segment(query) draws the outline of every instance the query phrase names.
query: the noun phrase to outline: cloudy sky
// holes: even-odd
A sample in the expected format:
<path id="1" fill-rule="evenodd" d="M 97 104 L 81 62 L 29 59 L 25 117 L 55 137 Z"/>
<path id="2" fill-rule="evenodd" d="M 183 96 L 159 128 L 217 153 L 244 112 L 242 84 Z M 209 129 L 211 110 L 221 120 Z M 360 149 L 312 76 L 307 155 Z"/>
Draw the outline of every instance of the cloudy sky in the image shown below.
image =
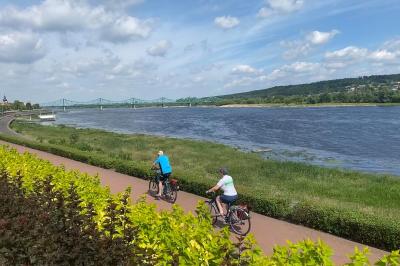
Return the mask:
<path id="1" fill-rule="evenodd" d="M 400 0 L 189 0 L 84 0 L 6 1 L 0 0 L 0 92 L 12 100 L 17 99 L 42 103 L 62 98 L 83 101 L 101 97 L 114 100 L 132 98 L 150 99 L 165 97 L 174 99 L 191 96 L 211 96 L 266 88 L 276 85 L 295 84 L 321 80 L 373 74 L 400 73 Z"/>

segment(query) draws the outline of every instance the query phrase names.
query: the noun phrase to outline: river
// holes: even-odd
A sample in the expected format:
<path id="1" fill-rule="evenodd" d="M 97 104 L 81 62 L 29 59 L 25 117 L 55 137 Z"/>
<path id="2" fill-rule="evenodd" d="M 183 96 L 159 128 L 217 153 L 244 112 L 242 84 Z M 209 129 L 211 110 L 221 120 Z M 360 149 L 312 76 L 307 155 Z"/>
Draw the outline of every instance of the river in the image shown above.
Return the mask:
<path id="1" fill-rule="evenodd" d="M 180 108 L 105 109 L 101 111 L 97 109 L 78 109 L 65 112 L 58 112 L 56 123 L 88 128 L 95 128 L 124 133 L 139 133 L 213 141 L 237 147 L 246 151 L 258 151 L 263 157 L 281 160 L 297 161 L 318 165 L 359 170 L 369 172 L 388 173 L 400 175 L 400 106 L 392 107 L 339 107 L 297 108 L 220 108 L 216 107 Z"/>

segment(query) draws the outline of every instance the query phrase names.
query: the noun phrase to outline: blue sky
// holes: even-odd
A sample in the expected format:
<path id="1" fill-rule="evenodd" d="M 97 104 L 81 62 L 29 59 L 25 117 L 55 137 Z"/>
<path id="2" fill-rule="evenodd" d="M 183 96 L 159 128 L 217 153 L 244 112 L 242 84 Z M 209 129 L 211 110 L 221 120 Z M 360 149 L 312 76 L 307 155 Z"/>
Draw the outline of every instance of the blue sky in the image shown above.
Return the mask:
<path id="1" fill-rule="evenodd" d="M 151 99 L 165 97 L 174 99 L 191 96 L 211 96 L 266 88 L 278 85 L 306 83 L 315 81 L 364 75 L 400 73 L 400 0 L 366 0 L 362 1 L 340 0 L 228 0 L 224 1 L 208 0 L 61 0 L 29 1 L 15 0 L 11 1 L 0 1 L 0 92 L 12 100 L 19 99 L 26 101 L 43 102 L 64 98 L 81 101 L 100 97 L 115 100 L 131 98 Z"/>

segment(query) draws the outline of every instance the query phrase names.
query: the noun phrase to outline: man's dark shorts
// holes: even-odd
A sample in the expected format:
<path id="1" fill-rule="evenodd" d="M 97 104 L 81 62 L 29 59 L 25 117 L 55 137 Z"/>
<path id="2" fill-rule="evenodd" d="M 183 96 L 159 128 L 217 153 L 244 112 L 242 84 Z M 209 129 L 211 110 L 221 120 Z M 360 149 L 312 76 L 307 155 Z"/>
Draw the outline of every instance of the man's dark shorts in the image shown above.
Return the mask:
<path id="1" fill-rule="evenodd" d="M 238 196 L 237 195 L 233 196 L 221 195 L 220 198 L 223 203 L 227 204 L 232 203 L 237 200 Z"/>
<path id="2" fill-rule="evenodd" d="M 161 174 L 160 176 L 160 180 L 161 182 L 165 182 L 165 180 L 168 180 L 169 176 L 170 178 L 171 173 L 167 173 L 165 174 Z"/>

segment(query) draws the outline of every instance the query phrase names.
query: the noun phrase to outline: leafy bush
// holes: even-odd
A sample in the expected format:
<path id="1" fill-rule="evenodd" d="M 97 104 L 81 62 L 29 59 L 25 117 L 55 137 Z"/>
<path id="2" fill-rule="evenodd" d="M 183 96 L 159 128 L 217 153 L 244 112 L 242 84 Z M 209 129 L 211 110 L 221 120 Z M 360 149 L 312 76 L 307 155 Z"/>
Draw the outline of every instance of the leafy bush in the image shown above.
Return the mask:
<path id="1" fill-rule="evenodd" d="M 76 146 L 75 147 L 80 150 L 83 151 L 93 151 L 93 147 L 90 145 L 86 143 L 78 143 L 74 145 Z"/>
<path id="2" fill-rule="evenodd" d="M 117 228 L 122 226 L 121 222 L 125 214 L 121 212 L 127 209 L 126 196 L 122 198 L 121 209 L 117 211 L 112 207 L 116 204 L 110 203 L 104 210 L 105 219 L 101 225 L 104 229 L 98 231 L 94 218 L 96 214 L 92 204 L 81 206 L 82 201 L 77 194 L 77 188 L 71 183 L 66 195 L 52 184 L 53 177 L 49 177 L 34 184 L 32 191 L 28 195 L 23 187 L 22 176 L 17 176 L 13 183 L 4 172 L 0 177 L 0 212 L 1 216 L 0 223 L 0 261 L 7 265 L 58 265 L 62 264 L 75 265 L 125 265 L 129 263 L 131 258 L 133 245 L 131 243 L 137 231 L 129 220 L 124 220 L 123 229 L 125 234 L 116 236 Z"/>
<path id="3" fill-rule="evenodd" d="M 314 242 L 307 240 L 295 244 L 289 243 L 287 247 L 276 246 L 271 257 L 264 256 L 261 250 L 256 244 L 252 235 L 240 239 L 237 244 L 232 243 L 227 227 L 219 231 L 213 230 L 210 214 L 204 202 L 200 202 L 196 210 L 197 216 L 185 214 L 181 208 L 175 205 L 171 211 L 156 212 L 155 205 L 145 203 L 144 198 L 131 205 L 129 201 L 130 188 L 120 195 L 111 195 L 108 189 L 101 187 L 99 179 L 76 171 L 66 171 L 61 167 L 56 167 L 28 153 L 21 155 L 16 151 L 0 146 L 0 263 L 8 265 L 55 265 L 63 263 L 71 265 L 233 265 L 332 265 L 330 248 L 320 241 Z M 382 258 L 377 265 L 399 265 L 399 250 Z M 366 251 L 361 252 L 357 251 L 350 257 L 352 265 L 362 265 L 366 260 Z"/>

